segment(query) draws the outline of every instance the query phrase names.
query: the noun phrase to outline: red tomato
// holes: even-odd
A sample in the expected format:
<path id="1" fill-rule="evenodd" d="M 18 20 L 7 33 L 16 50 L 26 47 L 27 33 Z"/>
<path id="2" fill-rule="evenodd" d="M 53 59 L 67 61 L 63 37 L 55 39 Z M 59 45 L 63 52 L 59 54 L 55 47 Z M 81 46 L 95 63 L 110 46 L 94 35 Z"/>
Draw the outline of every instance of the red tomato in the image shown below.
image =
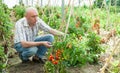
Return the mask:
<path id="1" fill-rule="evenodd" d="M 52 54 L 49 56 L 49 60 L 52 61 L 52 59 L 54 59 L 53 55 Z"/>
<path id="2" fill-rule="evenodd" d="M 54 65 L 58 64 L 58 61 L 54 61 L 53 64 L 56 64 Z"/>
<path id="3" fill-rule="evenodd" d="M 60 58 L 60 57 L 56 55 L 56 60 L 59 60 Z"/>

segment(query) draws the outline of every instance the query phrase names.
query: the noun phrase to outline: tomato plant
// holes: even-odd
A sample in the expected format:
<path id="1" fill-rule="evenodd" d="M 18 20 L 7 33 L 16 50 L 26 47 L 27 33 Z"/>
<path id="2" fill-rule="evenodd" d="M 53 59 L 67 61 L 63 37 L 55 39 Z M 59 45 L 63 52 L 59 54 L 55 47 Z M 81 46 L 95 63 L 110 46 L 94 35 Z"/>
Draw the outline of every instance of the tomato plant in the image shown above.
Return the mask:
<path id="1" fill-rule="evenodd" d="M 62 53 L 60 49 L 58 49 L 58 51 L 57 49 L 53 55 L 51 52 L 49 56 L 48 54 L 48 59 L 50 60 L 46 62 L 44 66 L 45 70 L 46 73 L 67 73 L 65 66 L 65 65 L 62 61 L 61 53 L 62 55 Z"/>
<path id="2" fill-rule="evenodd" d="M 55 60 L 56 59 L 60 56 L 57 54 L 61 54 L 60 59 L 62 63 L 63 62 L 65 65 L 66 66 L 81 66 L 87 63 L 88 62 L 93 63 L 97 63 L 99 55 L 102 53 L 100 52 L 104 52 L 104 49 L 101 47 L 100 42 L 100 38 L 97 34 L 90 32 L 92 33 L 87 34 L 89 35 L 80 36 L 80 38 L 82 37 L 82 39 L 80 39 L 77 37 L 77 35 L 73 34 L 69 34 L 71 35 L 67 37 L 65 41 L 61 42 L 57 41 L 53 44 L 55 45 L 54 48 L 56 50 L 57 50 L 56 56 Z M 62 51 L 62 53 L 59 52 L 58 50 Z"/>

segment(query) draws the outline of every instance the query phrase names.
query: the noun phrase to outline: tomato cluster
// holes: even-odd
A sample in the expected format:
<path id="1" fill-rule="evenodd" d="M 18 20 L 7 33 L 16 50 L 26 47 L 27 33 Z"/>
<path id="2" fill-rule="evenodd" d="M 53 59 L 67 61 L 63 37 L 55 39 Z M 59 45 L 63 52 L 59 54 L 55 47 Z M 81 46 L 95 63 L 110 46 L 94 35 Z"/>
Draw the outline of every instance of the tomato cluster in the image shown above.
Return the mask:
<path id="1" fill-rule="evenodd" d="M 80 21 L 79 21 L 75 24 L 76 28 L 79 28 L 80 24 Z"/>
<path id="2" fill-rule="evenodd" d="M 49 57 L 49 61 L 50 61 L 54 64 L 56 65 L 56 63 L 57 65 L 60 59 L 61 54 L 61 50 L 57 49 L 59 50 L 56 50 L 55 56 L 52 54 L 51 53 Z"/>

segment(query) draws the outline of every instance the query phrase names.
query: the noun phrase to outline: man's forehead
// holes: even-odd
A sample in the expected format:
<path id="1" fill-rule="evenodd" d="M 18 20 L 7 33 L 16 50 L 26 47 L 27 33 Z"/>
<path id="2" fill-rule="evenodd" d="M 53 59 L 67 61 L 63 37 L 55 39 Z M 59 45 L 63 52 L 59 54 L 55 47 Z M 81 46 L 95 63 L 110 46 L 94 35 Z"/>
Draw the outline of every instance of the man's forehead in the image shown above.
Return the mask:
<path id="1" fill-rule="evenodd" d="M 32 10 L 28 12 L 27 15 L 38 15 L 38 13 L 37 12 L 33 10 L 32 12 Z"/>
<path id="2" fill-rule="evenodd" d="M 38 13 L 34 10 L 30 10 L 26 13 Z"/>
<path id="3" fill-rule="evenodd" d="M 38 12 L 36 8 L 31 7 L 26 9 L 26 14 L 38 14 Z"/>

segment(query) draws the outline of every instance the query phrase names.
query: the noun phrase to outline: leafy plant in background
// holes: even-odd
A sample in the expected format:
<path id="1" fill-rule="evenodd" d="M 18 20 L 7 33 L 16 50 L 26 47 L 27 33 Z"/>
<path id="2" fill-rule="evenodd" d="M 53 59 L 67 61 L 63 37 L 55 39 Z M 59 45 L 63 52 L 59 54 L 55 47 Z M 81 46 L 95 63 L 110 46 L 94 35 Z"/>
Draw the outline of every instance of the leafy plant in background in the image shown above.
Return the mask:
<path id="1" fill-rule="evenodd" d="M 11 27 L 12 28 L 11 24 L 12 25 L 10 21 L 9 15 L 10 13 L 8 8 L 7 10 L 7 6 L 3 4 L 1 4 L 0 9 L 0 36 L 1 34 L 0 40 L 3 41 L 5 37 L 6 38 L 9 38 L 11 34 L 10 31 Z"/>
<path id="2" fill-rule="evenodd" d="M 4 52 L 4 49 L 1 45 L 0 47 L 0 72 L 2 72 L 7 66 L 7 62 L 6 64 L 7 57 Z"/>
<path id="3" fill-rule="evenodd" d="M 98 62 L 98 58 L 102 52 L 105 52 L 105 49 L 101 47 L 103 46 L 100 45 L 100 38 L 101 40 L 100 36 L 99 36 L 96 34 L 92 32 L 89 32 L 88 37 L 87 35 L 88 40 L 87 45 L 88 46 L 87 53 L 90 58 L 91 58 L 91 62 L 93 63 L 97 63 Z"/>
<path id="4" fill-rule="evenodd" d="M 8 8 L 4 3 L 3 5 L 1 0 L 0 1 L 0 37 L 1 35 L 0 40 L 0 72 L 2 72 L 7 66 L 7 56 L 6 56 L 8 49 L 9 46 L 10 48 L 9 43 L 11 42 L 7 41 L 11 38 L 12 32 L 11 34 L 12 24 L 10 20 L 10 17 L 9 16 L 10 12 Z"/>
<path id="5" fill-rule="evenodd" d="M 103 1 L 104 0 L 95 0 L 94 3 L 95 6 L 101 8 Z"/>
<path id="6" fill-rule="evenodd" d="M 108 69 L 110 69 L 109 72 L 112 73 L 119 73 L 120 71 L 120 65 L 118 64 L 120 64 L 119 60 L 117 60 L 112 62 L 111 63 L 111 67 Z"/>
<path id="7" fill-rule="evenodd" d="M 105 0 L 107 5 L 109 5 L 109 3 L 111 3 L 111 6 L 116 6 L 114 5 L 119 6 L 120 6 L 120 0 Z M 94 3 L 94 5 L 100 8 L 101 8 L 102 4 L 104 0 L 95 0 Z M 111 1 L 112 2 L 110 2 L 110 1 Z"/>
<path id="8" fill-rule="evenodd" d="M 24 17 L 25 10 L 25 6 L 23 5 L 16 5 L 15 7 L 14 5 L 13 11 L 15 12 L 15 16 L 17 20 L 23 17 Z"/>
<path id="9" fill-rule="evenodd" d="M 37 8 L 39 13 L 39 17 L 44 20 L 47 24 L 51 26 L 52 28 L 59 29 L 61 22 L 60 8 L 61 7 L 46 7 L 46 6 L 42 8 L 38 7 Z"/>

